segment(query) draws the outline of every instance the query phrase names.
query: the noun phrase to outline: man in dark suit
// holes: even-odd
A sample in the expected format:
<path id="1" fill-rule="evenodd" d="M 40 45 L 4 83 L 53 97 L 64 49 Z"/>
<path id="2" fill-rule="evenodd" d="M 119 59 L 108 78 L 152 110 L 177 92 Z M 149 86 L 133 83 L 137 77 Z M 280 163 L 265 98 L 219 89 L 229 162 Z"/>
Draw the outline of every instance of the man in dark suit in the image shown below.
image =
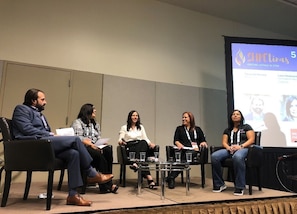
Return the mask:
<path id="1" fill-rule="evenodd" d="M 62 159 L 67 163 L 68 179 L 68 184 L 69 194 L 66 201 L 67 205 L 90 206 L 92 202 L 84 199 L 78 194 L 76 188 L 77 188 L 83 185 L 81 174 L 81 170 L 84 170 L 87 175 L 87 183 L 105 183 L 109 181 L 113 178 L 113 174 L 105 174 L 97 173 L 95 169 L 90 166 L 92 159 L 87 150 L 81 141 L 78 136 L 54 136 L 46 119 L 41 112 L 43 111 L 46 104 L 45 96 L 44 92 L 38 89 L 29 89 L 25 95 L 23 105 L 17 105 L 14 110 L 12 120 L 12 124 L 13 134 L 16 139 L 26 139 L 30 138 L 39 139 L 49 139 L 54 150 L 56 157 Z"/>

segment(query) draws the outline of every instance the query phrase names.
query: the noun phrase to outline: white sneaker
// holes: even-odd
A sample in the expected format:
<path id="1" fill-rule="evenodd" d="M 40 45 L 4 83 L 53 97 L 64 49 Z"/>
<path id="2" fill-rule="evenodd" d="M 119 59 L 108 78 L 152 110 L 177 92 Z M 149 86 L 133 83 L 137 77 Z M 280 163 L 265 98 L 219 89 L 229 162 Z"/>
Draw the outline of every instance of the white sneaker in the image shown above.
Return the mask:
<path id="1" fill-rule="evenodd" d="M 218 193 L 223 191 L 227 189 L 227 186 L 225 184 L 222 186 L 213 188 L 213 192 Z"/>
<path id="2" fill-rule="evenodd" d="M 40 193 L 38 196 L 39 199 L 46 199 L 47 197 L 47 193 Z M 54 196 L 52 193 L 52 198 L 54 198 Z"/>

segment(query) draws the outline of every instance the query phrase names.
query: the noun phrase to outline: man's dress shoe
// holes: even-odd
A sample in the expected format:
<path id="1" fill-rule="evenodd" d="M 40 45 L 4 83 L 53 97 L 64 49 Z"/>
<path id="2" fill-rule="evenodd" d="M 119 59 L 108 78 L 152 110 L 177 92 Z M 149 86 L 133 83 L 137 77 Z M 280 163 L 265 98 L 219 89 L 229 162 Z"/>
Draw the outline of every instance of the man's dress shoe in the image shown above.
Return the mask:
<path id="1" fill-rule="evenodd" d="M 87 183 L 89 184 L 94 183 L 103 184 L 108 182 L 111 181 L 114 176 L 112 174 L 108 174 L 96 173 L 98 174 L 94 177 L 88 177 L 87 179 Z"/>
<path id="2" fill-rule="evenodd" d="M 69 196 L 68 195 L 66 204 L 69 205 L 85 206 L 91 206 L 92 202 L 90 201 L 85 200 L 79 195 L 77 194 L 73 196 Z"/>

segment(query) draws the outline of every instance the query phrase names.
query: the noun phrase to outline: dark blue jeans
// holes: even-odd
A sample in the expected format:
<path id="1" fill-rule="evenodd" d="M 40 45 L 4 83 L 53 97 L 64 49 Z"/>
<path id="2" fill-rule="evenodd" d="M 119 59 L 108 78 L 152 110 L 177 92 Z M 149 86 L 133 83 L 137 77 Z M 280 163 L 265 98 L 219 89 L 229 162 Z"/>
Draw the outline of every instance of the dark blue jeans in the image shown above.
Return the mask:
<path id="1" fill-rule="evenodd" d="M 246 157 L 248 152 L 248 148 L 244 148 L 239 150 L 237 150 L 232 156 L 227 149 L 221 149 L 212 153 L 211 157 L 212 173 L 213 183 L 213 187 L 219 187 L 224 185 L 224 181 L 222 177 L 222 172 L 223 174 L 221 162 L 222 163 L 225 159 L 232 157 L 233 164 L 234 168 L 235 180 L 234 185 L 235 183 L 235 188 L 244 189 L 245 189 L 246 181 L 245 177 L 246 173 L 246 169 L 245 160 Z"/>

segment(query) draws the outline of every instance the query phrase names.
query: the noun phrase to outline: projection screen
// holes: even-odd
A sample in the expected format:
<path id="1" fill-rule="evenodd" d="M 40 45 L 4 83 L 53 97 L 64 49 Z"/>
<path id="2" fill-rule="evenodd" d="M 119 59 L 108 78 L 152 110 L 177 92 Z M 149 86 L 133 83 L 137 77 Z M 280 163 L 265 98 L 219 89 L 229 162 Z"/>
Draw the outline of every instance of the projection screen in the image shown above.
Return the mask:
<path id="1" fill-rule="evenodd" d="M 262 131 L 261 145 L 271 147 L 297 147 L 297 41 L 249 38 L 225 37 L 226 76 L 227 90 L 228 116 L 234 108 L 241 110 L 245 118 L 245 122 L 251 125 L 255 131 Z"/>

